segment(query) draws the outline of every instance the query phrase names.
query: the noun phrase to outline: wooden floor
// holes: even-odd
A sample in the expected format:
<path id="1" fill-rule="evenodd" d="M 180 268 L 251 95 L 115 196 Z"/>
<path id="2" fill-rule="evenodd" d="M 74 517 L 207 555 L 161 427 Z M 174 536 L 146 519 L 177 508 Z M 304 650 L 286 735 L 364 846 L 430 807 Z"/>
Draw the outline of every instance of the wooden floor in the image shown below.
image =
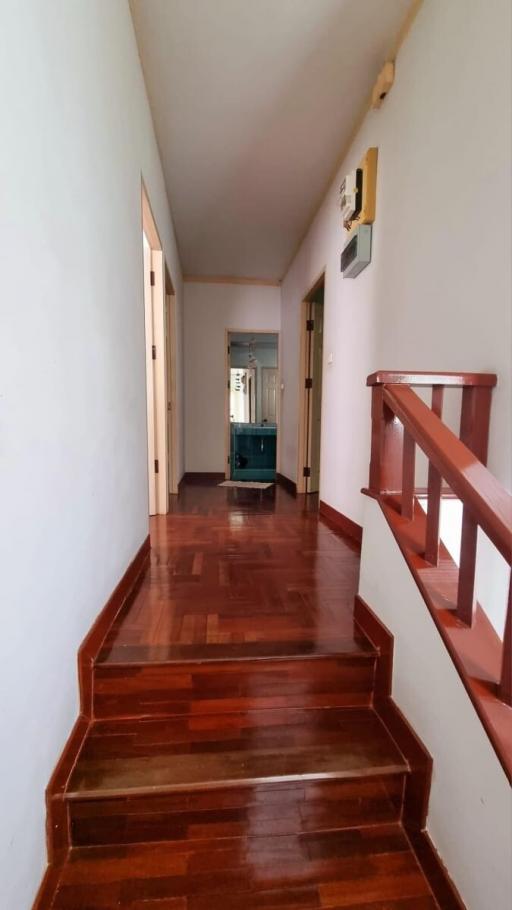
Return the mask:
<path id="1" fill-rule="evenodd" d="M 341 541 L 327 526 L 318 522 L 316 509 L 303 512 L 304 497 L 296 500 L 280 488 L 260 491 L 200 486 L 186 487 L 174 507 L 173 515 L 151 519 L 152 566 L 133 605 L 114 626 L 99 659 L 105 663 L 157 661 L 194 656 L 206 657 L 296 653 L 299 645 L 301 653 L 348 648 L 354 640 L 352 606 L 357 587 L 359 560 L 356 546 L 349 541 Z M 314 496 L 309 508 L 317 504 Z"/>
<path id="2" fill-rule="evenodd" d="M 72 846 L 51 905 L 54 910 L 311 910 L 318 908 L 358 910 L 427 910 L 438 907 L 400 824 L 409 765 L 372 708 L 377 653 L 355 624 L 352 611 L 359 566 L 358 548 L 318 520 L 315 498 L 294 498 L 278 487 L 263 492 L 187 485 L 168 516 L 151 520 L 152 564 L 136 595 L 111 628 L 94 669 L 94 716 L 62 796 Z"/>

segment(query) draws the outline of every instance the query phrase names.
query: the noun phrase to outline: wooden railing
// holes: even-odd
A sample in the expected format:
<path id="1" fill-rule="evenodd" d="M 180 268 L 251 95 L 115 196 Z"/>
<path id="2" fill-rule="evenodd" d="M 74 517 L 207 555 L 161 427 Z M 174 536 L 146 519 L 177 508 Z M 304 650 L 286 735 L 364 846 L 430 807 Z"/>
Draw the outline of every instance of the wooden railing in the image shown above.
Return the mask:
<path id="1" fill-rule="evenodd" d="M 369 492 L 376 497 L 399 493 L 402 517 L 412 520 L 414 514 L 416 445 L 428 458 L 427 510 L 424 555 L 428 563 L 438 566 L 440 542 L 440 516 L 443 480 L 463 504 L 462 525 L 456 613 L 459 619 L 468 626 L 472 626 L 475 609 L 475 575 L 478 528 L 482 529 L 508 563 L 512 565 L 512 497 L 486 468 L 492 388 L 496 385 L 496 376 L 492 374 L 460 373 L 411 373 L 382 371 L 368 376 L 367 385 L 372 386 L 372 432 Z M 500 698 L 512 706 L 512 583 L 509 589 L 501 674 Z M 462 398 L 459 438 L 442 421 L 444 387 L 462 387 Z M 431 408 L 413 391 L 412 386 L 428 386 L 432 388 Z"/>

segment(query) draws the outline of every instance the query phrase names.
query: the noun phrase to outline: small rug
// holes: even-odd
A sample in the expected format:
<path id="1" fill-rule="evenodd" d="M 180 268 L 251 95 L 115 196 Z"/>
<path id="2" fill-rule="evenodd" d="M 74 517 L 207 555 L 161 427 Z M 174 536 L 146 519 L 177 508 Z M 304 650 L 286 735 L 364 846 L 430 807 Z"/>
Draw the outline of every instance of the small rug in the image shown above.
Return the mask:
<path id="1" fill-rule="evenodd" d="M 267 489 L 273 486 L 273 482 L 242 481 L 226 480 L 217 485 L 219 486 L 235 488 L 256 489 Z"/>

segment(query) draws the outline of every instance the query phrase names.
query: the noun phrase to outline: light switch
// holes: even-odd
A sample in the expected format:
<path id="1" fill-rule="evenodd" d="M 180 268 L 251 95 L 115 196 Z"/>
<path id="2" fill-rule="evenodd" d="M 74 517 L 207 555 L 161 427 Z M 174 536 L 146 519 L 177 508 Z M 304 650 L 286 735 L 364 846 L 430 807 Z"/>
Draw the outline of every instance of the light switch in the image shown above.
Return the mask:
<path id="1" fill-rule="evenodd" d="M 334 356 L 332 352 L 331 351 L 328 355 L 327 361 L 328 365 L 332 365 L 334 360 Z"/>

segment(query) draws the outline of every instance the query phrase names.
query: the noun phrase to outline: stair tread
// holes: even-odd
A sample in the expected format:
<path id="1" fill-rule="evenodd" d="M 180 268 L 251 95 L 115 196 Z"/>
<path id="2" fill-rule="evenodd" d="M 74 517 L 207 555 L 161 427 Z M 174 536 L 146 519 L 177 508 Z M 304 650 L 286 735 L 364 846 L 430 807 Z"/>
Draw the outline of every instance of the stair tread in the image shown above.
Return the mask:
<path id="1" fill-rule="evenodd" d="M 91 726 L 67 788 L 67 798 L 89 798 L 129 793 L 143 793 L 303 779 L 339 779 L 387 773 L 402 773 L 408 770 L 407 763 L 372 709 L 328 709 L 276 709 L 169 718 L 98 721 Z"/>
<path id="2" fill-rule="evenodd" d="M 126 644 L 107 646 L 102 649 L 96 663 L 97 666 L 105 667 L 129 664 L 176 663 L 211 661 L 269 659 L 299 659 L 319 657 L 357 657 L 373 659 L 376 652 L 368 640 L 355 630 L 353 636 L 340 638 L 323 642 L 312 639 L 300 640 L 234 642 L 222 643 L 176 644 L 159 645 Z"/>
<path id="3" fill-rule="evenodd" d="M 62 871 L 52 910 L 123 908 L 127 910 L 218 910 L 312 910 L 319 907 L 354 910 L 413 910 L 434 910 L 438 908 L 400 824 L 391 824 L 342 831 L 189 842 L 167 842 L 109 847 L 73 849 Z"/>

